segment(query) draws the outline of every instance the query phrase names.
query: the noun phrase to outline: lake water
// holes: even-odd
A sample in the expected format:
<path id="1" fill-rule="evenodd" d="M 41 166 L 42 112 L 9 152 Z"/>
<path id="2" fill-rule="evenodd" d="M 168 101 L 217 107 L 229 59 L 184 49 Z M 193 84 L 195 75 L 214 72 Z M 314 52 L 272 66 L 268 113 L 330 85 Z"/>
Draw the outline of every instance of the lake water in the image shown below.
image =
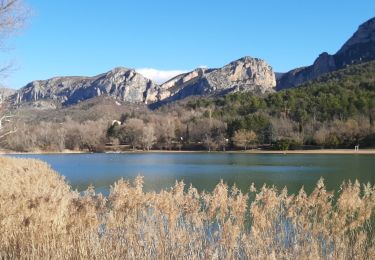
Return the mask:
<path id="1" fill-rule="evenodd" d="M 303 185 L 308 192 L 312 189 L 321 176 L 325 179 L 326 184 L 329 189 L 338 189 L 343 180 L 353 180 L 357 179 L 362 182 L 370 182 L 375 185 L 375 155 L 294 155 L 272 154 L 246 154 L 224 153 L 127 153 L 125 154 L 76 154 L 54 155 L 17 155 L 17 157 L 28 158 L 36 158 L 45 161 L 66 178 L 73 188 L 81 191 L 86 189 L 88 185 L 93 184 L 97 191 L 108 194 L 110 185 L 120 178 L 133 179 L 138 175 L 143 175 L 145 179 L 145 191 L 157 191 L 173 186 L 176 180 L 183 180 L 188 184 L 192 184 L 200 190 L 211 191 L 221 179 L 231 185 L 235 183 L 242 191 L 247 191 L 253 181 L 258 187 L 265 183 L 269 185 L 275 185 L 280 188 L 287 186 L 290 192 L 295 192 Z"/>

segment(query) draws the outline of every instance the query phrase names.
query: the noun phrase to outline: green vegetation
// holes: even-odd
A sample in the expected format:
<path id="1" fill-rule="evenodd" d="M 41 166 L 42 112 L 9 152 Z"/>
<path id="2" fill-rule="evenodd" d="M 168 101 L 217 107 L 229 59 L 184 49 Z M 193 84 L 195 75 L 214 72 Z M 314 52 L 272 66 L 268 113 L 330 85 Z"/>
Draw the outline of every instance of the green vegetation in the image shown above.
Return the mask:
<path id="1" fill-rule="evenodd" d="M 288 147 L 287 140 L 294 145 L 303 144 L 312 144 L 330 147 L 348 147 L 358 144 L 369 146 L 374 146 L 375 90 L 375 61 L 353 66 L 336 72 L 328 74 L 316 80 L 299 87 L 282 91 L 265 96 L 257 96 L 247 93 L 237 93 L 220 98 L 199 99 L 186 102 L 185 107 L 191 109 L 206 109 L 212 111 L 213 118 L 218 118 L 227 123 L 228 127 L 227 133 L 231 138 L 237 130 L 243 129 L 255 131 L 261 143 L 283 143 L 282 147 Z"/>
<path id="2" fill-rule="evenodd" d="M 311 194 L 307 194 L 302 188 L 297 195 L 289 195 L 286 189 L 278 190 L 274 187 L 264 186 L 258 189 L 252 183 L 249 193 L 243 193 L 234 186 L 230 188 L 223 182 L 219 183 L 211 193 L 199 192 L 193 187 L 186 188 L 184 182 L 176 182 L 175 186 L 168 190 L 147 193 L 143 191 L 143 178 L 137 177 L 133 184 L 128 181 L 120 180 L 113 185 L 108 198 L 96 193 L 92 186 L 83 194 L 73 191 L 64 179 L 43 162 L 27 159 L 0 158 L 0 259 L 48 259 L 52 258 L 67 259 L 267 259 L 271 258 L 290 259 L 370 259 L 375 253 L 374 235 L 375 213 L 375 187 L 368 184 L 362 186 L 358 183 L 344 182 L 338 192 L 327 192 L 322 179 L 318 182 Z"/>
<path id="3" fill-rule="evenodd" d="M 7 140 L 0 140 L 0 144 L 12 150 L 24 151 L 73 149 L 95 151 L 102 151 L 106 149 L 164 149 L 209 150 L 242 149 L 259 147 L 266 149 L 277 149 L 281 150 L 311 148 L 352 148 L 356 145 L 363 147 L 375 147 L 375 62 L 350 66 L 337 72 L 331 73 L 300 87 L 260 96 L 249 93 L 237 93 L 221 97 L 196 97 L 160 107 L 156 110 L 149 110 L 146 106 L 125 104 L 119 105 L 111 98 L 101 98 L 84 102 L 75 106 L 56 110 L 41 111 L 28 108 L 18 110 L 17 133 L 7 136 Z M 112 120 L 119 120 L 114 125 Z"/>
<path id="4" fill-rule="evenodd" d="M 264 148 L 269 148 L 283 150 L 301 148 L 305 145 L 332 148 L 351 148 L 356 145 L 368 147 L 375 146 L 375 127 L 374 123 L 375 113 L 375 61 L 351 66 L 347 68 L 324 76 L 303 86 L 262 96 L 257 96 L 250 93 L 238 93 L 216 98 L 196 98 L 162 107 L 152 114 L 160 114 L 171 118 L 176 127 L 176 135 L 172 136 L 170 144 L 179 142 L 178 138 L 181 138 L 183 147 L 198 147 L 198 144 L 202 144 L 210 150 L 220 149 L 226 146 L 246 149 L 248 145 L 260 145 Z M 250 141 L 246 141 L 245 133 L 254 133 Z M 152 115 L 142 117 L 145 123 L 151 121 Z M 121 134 L 112 132 L 111 137 L 118 138 Z M 161 143 L 159 138 L 155 138 L 155 143 Z M 123 128 L 125 129 L 127 123 L 125 119 Z M 223 141 L 230 140 L 229 144 Z"/>

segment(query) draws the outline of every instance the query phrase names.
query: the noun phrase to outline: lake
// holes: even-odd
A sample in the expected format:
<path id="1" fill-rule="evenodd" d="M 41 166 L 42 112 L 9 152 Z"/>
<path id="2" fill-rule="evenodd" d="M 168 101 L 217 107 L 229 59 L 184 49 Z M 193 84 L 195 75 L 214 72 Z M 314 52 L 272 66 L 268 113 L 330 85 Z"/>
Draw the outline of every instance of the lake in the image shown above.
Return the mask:
<path id="1" fill-rule="evenodd" d="M 269 185 L 275 185 L 280 188 L 287 186 L 290 192 L 295 193 L 303 184 L 307 192 L 311 190 L 322 175 L 328 188 L 338 190 L 342 181 L 350 179 L 375 184 L 375 155 L 333 155 L 299 154 L 295 155 L 273 154 L 209 153 L 126 153 L 124 154 L 71 154 L 37 155 L 16 155 L 16 157 L 41 159 L 51 165 L 53 169 L 64 175 L 73 188 L 81 191 L 86 189 L 88 185 L 93 184 L 97 191 L 108 195 L 110 185 L 120 178 L 133 179 L 138 175 L 143 175 L 145 179 L 145 191 L 157 191 L 173 186 L 176 180 L 184 180 L 186 184 L 191 184 L 200 190 L 211 191 L 221 179 L 231 185 L 235 184 L 243 191 L 247 191 L 253 181 L 258 187 L 265 183 Z"/>

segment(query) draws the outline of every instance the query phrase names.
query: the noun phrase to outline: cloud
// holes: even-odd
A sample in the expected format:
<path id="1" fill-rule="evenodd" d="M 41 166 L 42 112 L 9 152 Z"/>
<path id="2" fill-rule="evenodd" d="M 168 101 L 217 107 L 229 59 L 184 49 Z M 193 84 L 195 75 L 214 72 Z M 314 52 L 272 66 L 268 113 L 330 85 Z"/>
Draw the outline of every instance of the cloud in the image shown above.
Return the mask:
<path id="1" fill-rule="evenodd" d="M 172 78 L 180 74 L 185 73 L 188 71 L 180 70 L 160 70 L 152 68 L 139 68 L 135 70 L 137 71 L 137 72 L 159 84 L 163 83 Z"/>

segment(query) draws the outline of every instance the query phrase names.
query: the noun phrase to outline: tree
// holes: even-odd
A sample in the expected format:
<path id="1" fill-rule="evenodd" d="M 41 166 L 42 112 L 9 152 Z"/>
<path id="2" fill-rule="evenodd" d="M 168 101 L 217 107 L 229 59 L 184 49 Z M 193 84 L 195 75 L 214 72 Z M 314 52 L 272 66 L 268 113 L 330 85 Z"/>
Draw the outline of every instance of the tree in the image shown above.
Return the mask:
<path id="1" fill-rule="evenodd" d="M 4 44 L 5 39 L 10 35 L 19 29 L 24 23 L 29 13 L 22 0 L 0 0 L 0 47 Z M 18 130 L 15 128 L 9 128 L 10 123 L 13 116 L 8 114 L 0 109 L 0 140 L 7 136 L 13 133 Z M 3 76 L 7 73 L 11 66 L 9 64 L 4 66 L 0 67 L 0 75 Z"/>
<path id="2" fill-rule="evenodd" d="M 197 143 L 203 143 L 205 147 L 209 150 L 216 150 L 225 143 L 226 139 L 225 135 L 227 130 L 227 124 L 218 119 L 210 118 L 202 118 L 193 123 L 191 129 L 190 136 L 193 141 Z"/>
<path id="3" fill-rule="evenodd" d="M 0 46 L 3 46 L 5 39 L 20 29 L 24 24 L 29 15 L 30 11 L 25 5 L 23 0 L 0 0 Z M 11 67 L 11 65 L 5 65 L 0 68 L 0 75 L 3 75 L 7 73 Z"/>
<path id="4" fill-rule="evenodd" d="M 68 149 L 72 150 L 76 150 L 80 148 L 83 138 L 82 131 L 80 131 L 80 125 L 79 123 L 74 121 L 69 117 L 68 116 L 65 120 L 64 124 L 65 136 L 65 147 Z"/>
<path id="5" fill-rule="evenodd" d="M 11 115 L 4 115 L 0 116 L 0 140 L 11 134 L 16 132 L 18 130 L 16 129 L 18 128 L 9 126 L 12 121 L 10 120 L 15 116 Z"/>
<path id="6" fill-rule="evenodd" d="M 4 112 L 6 111 L 5 106 L 0 107 L 0 140 L 5 138 L 7 136 L 16 132 L 17 131 L 17 127 L 12 124 L 13 123 L 14 115 L 9 114 L 11 113 Z"/>
<path id="7" fill-rule="evenodd" d="M 173 119 L 168 117 L 165 125 L 164 126 L 164 134 L 166 143 L 169 150 L 171 149 L 172 142 L 175 138 L 175 123 Z"/>
<path id="8" fill-rule="evenodd" d="M 150 122 L 143 127 L 142 141 L 142 145 L 144 149 L 149 150 L 151 149 L 156 140 L 155 131 L 153 126 Z"/>
<path id="9" fill-rule="evenodd" d="M 173 117 L 169 115 L 165 115 L 167 116 L 161 117 L 159 118 L 159 122 L 156 127 L 157 131 L 158 141 L 159 142 L 161 147 L 165 147 L 170 150 L 172 147 L 173 140 L 176 138 L 175 132 L 175 122 Z"/>
<path id="10" fill-rule="evenodd" d="M 79 128 L 81 133 L 81 141 L 80 148 L 83 149 L 88 149 L 89 151 L 96 152 L 100 152 L 104 150 L 104 148 L 106 140 L 106 135 L 107 123 L 103 120 L 99 120 L 95 121 L 87 121 L 81 124 Z"/>
<path id="11" fill-rule="evenodd" d="M 132 118 L 127 120 L 120 130 L 120 133 L 119 133 L 121 141 L 127 143 L 132 146 L 133 150 L 137 147 L 142 145 L 142 140 L 144 124 L 143 120 Z"/>
<path id="12" fill-rule="evenodd" d="M 235 145 L 239 147 L 244 147 L 245 151 L 246 150 L 248 146 L 254 144 L 256 140 L 257 137 L 255 132 L 251 130 L 250 131 L 243 129 L 236 131 L 233 138 L 232 139 Z"/>
<path id="13" fill-rule="evenodd" d="M 16 151 L 25 152 L 31 151 L 36 148 L 37 139 L 36 141 L 37 138 L 35 134 L 34 127 L 30 125 L 23 122 L 18 122 L 16 128 L 17 126 L 17 131 L 11 135 L 9 135 L 3 140 L 6 140 L 6 144 L 9 149 Z"/>

